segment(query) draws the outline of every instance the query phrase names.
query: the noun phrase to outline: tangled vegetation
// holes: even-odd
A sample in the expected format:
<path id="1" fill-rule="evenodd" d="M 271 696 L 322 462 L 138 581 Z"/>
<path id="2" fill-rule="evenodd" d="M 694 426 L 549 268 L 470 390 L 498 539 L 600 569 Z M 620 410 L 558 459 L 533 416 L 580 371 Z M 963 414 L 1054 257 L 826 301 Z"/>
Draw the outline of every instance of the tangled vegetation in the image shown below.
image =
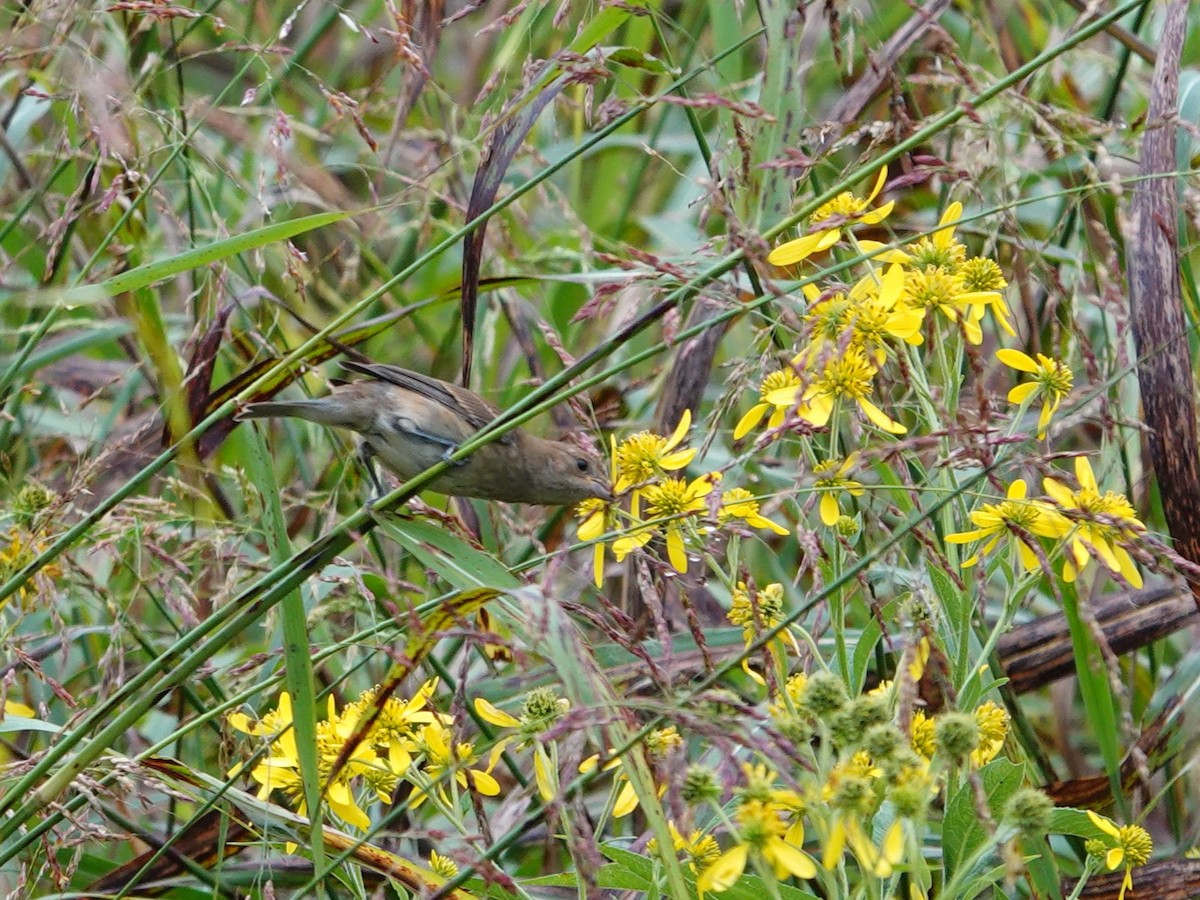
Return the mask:
<path id="1" fill-rule="evenodd" d="M 0 616 L 3 626 L 0 886 L 7 896 L 892 898 L 1187 896 L 1200 891 L 1191 697 L 1200 680 L 1190 583 L 1200 562 L 1199 482 L 1192 380 L 1198 92 L 1189 4 L 775 2 L 201 4 L 34 2 L 0 9 Z M 367 358 L 465 384 L 502 412 L 422 475 L 373 486 L 350 433 L 295 419 L 240 422 L 247 403 L 324 394 Z M 612 494 L 560 509 L 447 498 L 423 487 L 515 428 L 564 439 L 606 474 Z"/>

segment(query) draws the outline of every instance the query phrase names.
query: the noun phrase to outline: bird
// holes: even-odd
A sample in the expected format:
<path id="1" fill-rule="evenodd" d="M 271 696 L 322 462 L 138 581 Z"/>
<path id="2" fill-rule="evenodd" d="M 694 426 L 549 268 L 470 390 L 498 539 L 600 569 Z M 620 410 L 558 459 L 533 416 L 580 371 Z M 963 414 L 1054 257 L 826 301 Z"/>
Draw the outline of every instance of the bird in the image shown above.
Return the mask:
<path id="1" fill-rule="evenodd" d="M 235 414 L 237 420 L 283 417 L 296 417 L 319 424 L 347 429 L 360 435 L 360 451 L 377 491 L 384 493 L 371 461 L 376 458 L 405 482 L 446 458 L 502 413 L 499 408 L 468 389 L 399 366 L 343 361 L 342 368 L 364 378 L 336 386 L 331 393 L 321 398 L 249 403 Z M 428 484 L 428 489 L 443 494 L 514 503 L 542 505 L 568 505 L 594 498 L 612 500 L 612 484 L 596 460 L 571 443 L 540 438 L 518 428 L 479 448 L 464 459 L 455 461 Z"/>

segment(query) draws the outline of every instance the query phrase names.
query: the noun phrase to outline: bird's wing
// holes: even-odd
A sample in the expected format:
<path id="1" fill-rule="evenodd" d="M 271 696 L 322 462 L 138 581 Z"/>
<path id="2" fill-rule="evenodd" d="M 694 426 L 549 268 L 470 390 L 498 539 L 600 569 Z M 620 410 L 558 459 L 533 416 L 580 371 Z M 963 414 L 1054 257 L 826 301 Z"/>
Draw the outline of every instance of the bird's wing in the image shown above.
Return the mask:
<path id="1" fill-rule="evenodd" d="M 452 410 L 477 429 L 483 428 L 500 414 L 499 408 L 470 391 L 447 383 L 435 378 L 397 366 L 382 364 L 366 364 L 345 360 L 341 364 L 344 369 L 390 383 L 423 396 Z M 509 443 L 512 435 L 505 435 L 500 442 Z"/>

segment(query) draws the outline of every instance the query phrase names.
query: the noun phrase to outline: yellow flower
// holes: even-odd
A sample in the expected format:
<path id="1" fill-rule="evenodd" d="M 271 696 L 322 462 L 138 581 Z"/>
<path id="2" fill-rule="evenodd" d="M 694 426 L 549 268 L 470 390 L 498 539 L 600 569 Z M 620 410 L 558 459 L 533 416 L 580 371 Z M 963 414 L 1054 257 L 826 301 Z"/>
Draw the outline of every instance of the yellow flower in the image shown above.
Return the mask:
<path id="1" fill-rule="evenodd" d="M 690 869 L 693 873 L 698 874 L 712 865 L 720 857 L 720 849 L 718 843 L 712 835 L 700 830 L 692 830 L 686 839 L 678 830 L 673 821 L 669 821 L 668 826 L 673 839 L 673 848 L 677 854 L 681 852 L 686 855 Z M 647 850 L 651 849 L 648 844 Z"/>
<path id="2" fill-rule="evenodd" d="M 583 501 L 576 506 L 575 515 L 582 520 L 577 528 L 577 535 L 580 541 L 593 541 L 593 574 L 595 583 L 599 588 L 603 582 L 606 542 L 598 540 L 602 535 L 615 531 L 619 526 L 619 505 L 595 497 Z"/>
<path id="3" fill-rule="evenodd" d="M 434 873 L 446 879 L 454 878 L 458 873 L 459 870 L 457 865 L 453 860 L 446 856 L 439 854 L 436 850 L 432 850 L 430 854 L 429 867 Z"/>
<path id="4" fill-rule="evenodd" d="M 904 841 L 903 826 L 900 819 L 896 819 L 889 828 L 880 847 L 874 845 L 859 819 L 850 814 L 840 813 L 836 816 L 823 856 L 823 865 L 828 871 L 834 867 L 848 845 L 863 870 L 879 878 L 886 878 L 892 874 L 895 866 L 903 859 Z"/>
<path id="5" fill-rule="evenodd" d="M 884 186 L 887 176 L 886 165 L 879 172 L 870 193 L 864 198 L 859 198 L 849 191 L 843 192 L 816 210 L 810 218 L 809 226 L 818 230 L 792 241 L 787 242 L 774 249 L 767 257 L 767 262 L 777 266 L 792 266 L 821 250 L 828 249 L 840 239 L 842 227 L 853 223 L 876 224 L 884 220 L 894 208 L 894 201 L 890 201 L 874 209 L 868 209 Z M 840 220 L 833 227 L 821 229 L 820 225 L 832 219 Z"/>
<path id="6" fill-rule="evenodd" d="M 1136 517 L 1130 503 L 1123 495 L 1110 491 L 1101 494 L 1089 461 L 1082 456 L 1075 459 L 1075 470 L 1080 489 L 1073 492 L 1057 480 L 1048 477 L 1043 480 L 1044 490 L 1068 516 L 1060 517 L 1058 532 L 1067 540 L 1067 552 L 1062 575 L 1065 581 L 1072 583 L 1094 553 L 1112 573 L 1119 573 L 1133 588 L 1142 588 L 1143 581 L 1133 560 L 1122 544 L 1135 540 L 1146 528 Z"/>
<path id="7" fill-rule="evenodd" d="M 473 744 L 466 742 L 454 743 L 452 731 L 443 722 L 434 722 L 424 726 L 419 735 L 419 745 L 424 754 L 424 770 L 430 784 L 436 785 L 439 798 L 445 804 L 449 805 L 449 799 L 441 782 L 444 774 L 453 774 L 454 781 L 461 787 L 485 796 L 497 796 L 500 792 L 500 785 L 491 774 L 505 745 L 501 742 L 493 749 L 486 768 L 473 767 L 477 759 Z M 425 802 L 428 796 L 424 785 L 416 785 L 410 803 L 410 808 L 415 809 Z"/>
<path id="8" fill-rule="evenodd" d="M 969 343 L 976 345 L 982 343 L 982 331 L 978 319 L 972 315 L 959 316 L 961 311 L 970 312 L 973 305 L 990 303 L 994 298 L 989 294 L 967 291 L 961 276 L 946 268 L 941 266 L 908 272 L 901 302 L 908 307 L 926 313 L 939 312 L 952 322 L 961 322 L 964 332 Z"/>
<path id="9" fill-rule="evenodd" d="M 1093 825 L 1110 838 L 1115 845 L 1110 847 L 1104 857 L 1105 865 L 1111 872 L 1124 865 L 1124 877 L 1118 900 L 1123 900 L 1127 891 L 1132 889 L 1133 885 L 1131 872 L 1134 867 L 1143 865 L 1148 862 L 1153 851 L 1152 839 L 1145 829 L 1137 825 L 1118 826 L 1111 820 L 1089 810 L 1088 815 Z"/>
<path id="10" fill-rule="evenodd" d="M 829 871 L 836 866 L 848 844 L 864 870 L 878 877 L 887 877 L 903 856 L 903 833 L 898 819 L 887 833 L 881 847 L 875 848 L 863 826 L 873 814 L 878 802 L 875 783 L 884 774 L 865 751 L 856 751 L 851 757 L 835 766 L 830 772 L 823 792 L 823 799 L 835 811 L 822 858 L 822 865 Z"/>
<path id="11" fill-rule="evenodd" d="M 963 206 L 956 200 L 948 206 L 939 221 L 937 230 L 907 247 L 908 265 L 918 269 L 941 267 L 956 272 L 966 259 L 966 249 L 954 236 L 956 226 L 961 217 Z"/>
<path id="12" fill-rule="evenodd" d="M 945 542 L 953 544 L 962 544 L 987 539 L 981 550 L 962 563 L 963 569 L 975 565 L 982 555 L 991 554 L 1003 536 L 1008 535 L 1016 547 L 1021 564 L 1028 571 L 1034 571 L 1039 564 L 1037 555 L 1026 542 L 1025 534 L 1054 538 L 1062 535 L 1061 517 L 1044 502 L 1025 500 L 1027 488 L 1024 480 L 1016 479 L 1009 486 L 1005 501 L 998 504 L 986 504 L 969 514 L 977 529 L 945 535 Z"/>
<path id="13" fill-rule="evenodd" d="M 696 454 L 696 449 L 679 450 L 675 449 L 685 438 L 691 424 L 691 413 L 686 409 L 671 437 L 665 438 L 648 431 L 643 431 L 624 440 L 615 449 L 615 478 L 614 493 L 621 494 L 633 487 L 670 472 L 682 469 L 690 463 Z"/>
<path id="14" fill-rule="evenodd" d="M 773 404 L 765 398 L 781 390 L 800 388 L 800 381 L 795 371 L 791 369 L 785 369 L 768 374 L 760 386 L 761 401 L 749 410 L 739 421 L 735 428 L 733 436 L 735 440 L 739 440 L 756 427 L 769 410 L 772 414 L 767 424 L 769 429 L 775 429 L 781 426 L 785 420 L 787 412 L 795 405 L 794 400 L 781 404 Z"/>
<path id="15" fill-rule="evenodd" d="M 742 627 L 745 644 L 748 648 L 759 635 L 774 629 L 784 619 L 784 589 L 781 583 L 770 584 L 752 593 L 744 582 L 739 582 L 732 595 L 731 604 L 727 617 L 731 623 Z M 799 644 L 789 629 L 785 629 L 764 648 L 771 660 L 776 663 L 785 648 L 784 640 L 790 644 L 797 656 L 801 655 Z M 751 668 L 750 660 L 747 655 L 742 661 L 742 668 L 748 676 L 760 684 L 766 684 L 765 678 Z"/>
<path id="16" fill-rule="evenodd" d="M 771 630 L 782 620 L 784 608 L 783 587 L 780 583 L 770 584 L 755 592 L 753 597 L 744 582 L 739 582 L 733 594 L 730 610 L 727 617 L 731 623 L 742 627 L 744 639 L 747 644 L 752 643 L 758 633 Z"/>
<path id="17" fill-rule="evenodd" d="M 430 701 L 438 685 L 438 679 L 434 678 L 425 682 L 409 701 L 392 696 L 387 699 L 368 737 L 370 743 L 381 755 L 386 756 L 391 771 L 398 776 L 404 775 L 410 765 L 418 748 L 415 738 L 422 727 L 433 722 L 451 723 L 454 719 L 450 716 L 438 713 L 431 708 Z M 347 738 L 356 730 L 348 725 L 357 723 L 358 719 L 375 705 L 376 687 L 363 692 L 356 701 L 348 705 L 341 718 L 345 721 L 342 726 Z"/>
<path id="18" fill-rule="evenodd" d="M 815 285 L 804 285 L 803 290 L 811 306 L 804 317 L 810 336 L 809 346 L 796 358 L 798 362 L 815 359 L 830 346 L 839 347 L 848 344 L 860 348 L 880 367 L 886 360 L 885 342 L 893 338 L 918 345 L 923 341 L 919 333 L 924 311 L 910 308 L 899 303 L 905 283 L 905 272 L 901 265 L 890 265 L 881 276 L 873 272 L 862 278 L 846 293 L 823 294 Z"/>
<path id="19" fill-rule="evenodd" d="M 968 292 L 991 296 L 990 300 L 975 304 L 972 308 L 972 315 L 976 320 L 981 319 L 986 309 L 990 308 L 1002 328 L 1011 336 L 1016 336 L 1016 332 L 1011 322 L 1008 310 L 1001 291 L 1008 286 L 999 266 L 994 260 L 982 257 L 975 257 L 962 263 L 957 270 Z"/>
<path id="20" fill-rule="evenodd" d="M 615 776 L 613 788 L 617 795 L 611 813 L 614 818 L 622 818 L 632 813 L 639 806 L 639 799 L 625 770 L 623 758 L 614 756 L 602 767 L 601 771 L 619 770 Z M 673 726 L 652 732 L 646 739 L 646 751 L 653 757 L 661 757 L 680 744 L 682 740 Z M 600 757 L 598 753 L 582 761 L 579 767 L 581 774 L 597 770 Z M 659 797 L 666 790 L 665 783 L 659 790 Z M 613 754 L 611 747 L 607 753 Z"/>
<path id="21" fill-rule="evenodd" d="M 772 869 L 777 879 L 782 879 L 790 875 L 805 879 L 815 878 L 817 872 L 815 864 L 798 846 L 785 840 L 784 835 L 787 829 L 777 804 L 760 800 L 745 800 L 739 806 L 735 816 L 738 824 L 736 844 L 720 856 L 697 880 L 697 889 L 701 894 L 709 892 L 722 892 L 732 887 L 741 878 L 751 853 Z"/>
<path id="22" fill-rule="evenodd" d="M 25 532 L 18 528 L 13 528 L 7 535 L 8 546 L 0 550 L 0 585 L 34 560 L 45 549 L 35 534 Z M 16 590 L 15 596 L 19 604 L 24 607 L 31 593 L 61 577 L 63 569 L 56 563 L 50 563 L 42 568 L 39 573 Z"/>
<path id="23" fill-rule="evenodd" d="M 369 741 L 361 742 L 345 765 L 331 778 L 333 768 L 348 738 L 354 733 L 357 715 L 348 720 L 337 713 L 335 700 L 330 696 L 327 717 L 317 723 L 318 776 L 323 786 L 330 811 L 344 822 L 364 830 L 370 827 L 370 819 L 357 803 L 351 788 L 352 781 L 362 775 L 383 799 L 389 799 L 398 778 L 378 756 Z M 300 771 L 290 695 L 285 691 L 281 695 L 277 709 L 263 716 L 259 723 L 253 723 L 242 713 L 232 713 L 226 719 L 232 727 L 249 735 L 272 738 L 268 755 L 260 759 L 250 774 L 259 783 L 258 798 L 265 799 L 276 789 L 284 790 L 301 815 L 307 814 Z M 229 771 L 236 775 L 242 768 L 239 763 Z"/>
<path id="24" fill-rule="evenodd" d="M 780 535 L 790 534 L 787 529 L 763 517 L 759 512 L 759 503 L 751 492 L 741 487 L 735 487 L 723 492 L 721 499 L 721 506 L 718 510 L 718 522 L 723 525 L 731 521 L 740 519 L 752 527 L 768 529 Z"/>
<path id="25" fill-rule="evenodd" d="M 813 485 L 821 494 L 819 509 L 822 522 L 827 526 L 832 527 L 841 515 L 839 495 L 842 491 L 853 497 L 863 496 L 864 490 L 861 483 L 845 476 L 858 465 L 859 457 L 858 452 L 853 452 L 843 460 L 835 458 L 821 462 L 814 467 L 813 473 L 816 477 Z"/>
<path id="26" fill-rule="evenodd" d="M 979 768 L 993 759 L 999 752 L 1007 736 L 1009 719 L 1007 711 L 993 701 L 987 700 L 974 711 L 979 730 L 980 739 L 978 747 L 971 755 L 971 762 Z"/>
<path id="27" fill-rule="evenodd" d="M 647 501 L 646 518 L 649 523 L 613 543 L 613 552 L 619 562 L 629 553 L 645 545 L 661 528 L 665 536 L 668 557 L 674 569 L 682 573 L 688 569 L 684 541 L 684 532 L 694 516 L 707 510 L 706 498 L 720 478 L 720 473 L 711 472 L 688 483 L 682 479 L 666 478 L 659 484 L 648 486 L 643 492 Z M 649 522 L 661 518 L 661 523 Z"/>
<path id="28" fill-rule="evenodd" d="M 848 191 L 843 192 L 817 209 L 810 218 L 810 225 L 818 225 L 830 219 L 837 217 L 864 224 L 877 224 L 887 218 L 894 207 L 894 201 L 890 201 L 874 209 L 867 209 L 881 191 L 886 182 L 888 171 L 885 165 L 880 170 L 869 194 L 864 198 L 859 198 Z"/>
<path id="29" fill-rule="evenodd" d="M 1009 402 L 1021 405 L 1031 404 L 1040 398 L 1042 402 L 1038 423 L 1038 440 L 1044 439 L 1050 419 L 1064 398 L 1070 393 L 1073 383 L 1073 374 L 1065 364 L 1039 353 L 1036 360 L 1018 350 L 1005 348 L 997 351 L 997 358 L 1008 367 L 1034 375 L 1034 380 L 1014 387 L 1007 396 Z"/>
<path id="30" fill-rule="evenodd" d="M 558 698 L 553 689 L 544 687 L 531 690 L 525 697 L 521 718 L 516 717 L 498 708 L 483 698 L 476 698 L 473 705 L 478 716 L 485 721 L 502 728 L 519 729 L 523 737 L 518 746 L 527 746 L 532 749 L 536 785 L 542 799 L 548 802 L 558 794 L 557 745 L 552 741 L 545 741 L 541 734 L 551 727 L 569 710 L 570 702 L 564 698 Z M 507 737 L 499 741 L 497 747 L 503 747 L 515 738 Z"/>
<path id="31" fill-rule="evenodd" d="M 823 371 L 816 374 L 797 402 L 798 387 L 778 390 L 765 397 L 769 403 L 790 407 L 796 404 L 799 417 L 818 427 L 827 425 L 836 402 L 844 398 L 855 402 L 870 421 L 882 430 L 895 434 L 905 433 L 907 429 L 883 413 L 868 397 L 871 392 L 876 369 L 859 348 L 851 347 L 844 354 L 826 355 Z"/>
<path id="32" fill-rule="evenodd" d="M 917 710 L 913 715 L 910 728 L 911 729 L 910 744 L 914 752 L 927 760 L 932 760 L 935 750 L 935 738 L 936 724 L 933 718 L 929 717 L 923 710 Z"/>
<path id="33" fill-rule="evenodd" d="M 613 806 L 612 814 L 614 818 L 621 818 L 630 814 L 636 809 L 639 803 L 637 795 L 622 766 L 622 761 L 618 756 L 607 762 L 603 767 L 602 771 L 620 768 L 614 782 L 614 788 L 617 792 L 617 796 Z M 595 754 L 582 762 L 579 767 L 580 773 L 586 773 L 596 770 L 599 760 L 599 754 Z"/>

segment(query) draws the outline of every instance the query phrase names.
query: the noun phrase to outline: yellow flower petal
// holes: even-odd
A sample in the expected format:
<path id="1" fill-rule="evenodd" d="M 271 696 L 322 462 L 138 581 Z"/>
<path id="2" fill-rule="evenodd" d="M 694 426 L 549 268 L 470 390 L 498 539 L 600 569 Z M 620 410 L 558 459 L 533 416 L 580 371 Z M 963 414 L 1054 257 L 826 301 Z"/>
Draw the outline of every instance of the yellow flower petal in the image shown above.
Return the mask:
<path id="1" fill-rule="evenodd" d="M 759 403 L 754 406 L 740 419 L 735 428 L 733 435 L 735 440 L 739 440 L 756 427 L 766 413 L 771 407 L 765 403 Z"/>
<path id="2" fill-rule="evenodd" d="M 682 535 L 678 527 L 669 527 L 666 536 L 666 542 L 669 560 L 673 568 L 680 573 L 686 573 L 688 566 L 686 554 Z"/>
<path id="3" fill-rule="evenodd" d="M 538 746 L 534 750 L 534 759 L 535 779 L 539 795 L 543 801 L 550 802 L 556 795 L 556 780 L 553 776 L 551 763 L 542 747 Z"/>
<path id="4" fill-rule="evenodd" d="M 1118 826 L 1111 820 L 1098 814 L 1091 810 L 1087 810 L 1088 817 L 1094 826 L 1106 834 L 1114 838 L 1119 838 L 1120 834 Z"/>
<path id="5" fill-rule="evenodd" d="M 774 865 L 776 877 L 781 879 L 789 875 L 793 875 L 802 879 L 813 879 L 817 873 L 816 867 L 812 860 L 802 851 L 777 837 L 773 837 L 767 841 L 764 856 Z"/>
<path id="6" fill-rule="evenodd" d="M 667 455 L 662 458 L 659 463 L 660 468 L 666 471 L 674 471 L 686 467 L 696 455 L 698 451 L 695 449 L 688 449 L 675 452 Z"/>
<path id="7" fill-rule="evenodd" d="M 886 182 L 888 173 L 888 169 L 885 164 L 880 170 L 871 191 L 865 199 L 865 203 L 868 204 L 879 194 Z"/>
<path id="8" fill-rule="evenodd" d="M 716 862 L 702 873 L 697 881 L 697 890 L 701 893 L 726 891 L 738 881 L 745 870 L 749 849 L 746 844 L 737 844 L 718 858 Z"/>
<path id="9" fill-rule="evenodd" d="M 831 527 L 835 525 L 841 513 L 837 499 L 833 491 L 824 492 L 820 500 L 819 509 L 822 522 L 827 526 Z"/>
<path id="10" fill-rule="evenodd" d="M 475 711 L 481 718 L 490 723 L 502 727 L 511 728 L 520 727 L 520 720 L 508 713 L 498 708 L 483 698 L 476 698 L 474 702 Z"/>
<path id="11" fill-rule="evenodd" d="M 1041 386 L 1037 381 L 1025 382 L 1016 386 L 1009 391 L 1007 398 L 1010 403 L 1018 404 L 1023 404 L 1033 395 L 1038 391 Z"/>
<path id="12" fill-rule="evenodd" d="M 614 805 L 612 816 L 615 818 L 621 818 L 630 814 L 637 808 L 639 801 L 631 783 L 626 779 Z"/>
<path id="13" fill-rule="evenodd" d="M 1099 487 L 1090 462 L 1087 457 L 1080 456 L 1075 458 L 1075 470 L 1077 479 L 1083 489 L 1093 491 L 1099 494 Z"/>
<path id="14" fill-rule="evenodd" d="M 663 447 L 664 452 L 672 449 L 682 441 L 690 427 L 691 423 L 691 414 L 690 409 L 685 409 L 672 435 Z"/>
<path id="15" fill-rule="evenodd" d="M 1016 370 L 1028 373 L 1035 373 L 1039 372 L 1039 366 L 1031 357 L 1019 350 L 1008 348 L 1004 348 L 996 352 L 997 359 L 1007 366 Z"/>
<path id="16" fill-rule="evenodd" d="M 911 256 L 896 248 L 891 248 L 885 243 L 863 239 L 858 241 L 858 248 L 872 259 L 883 262 L 904 265 L 912 262 Z"/>
<path id="17" fill-rule="evenodd" d="M 886 219 L 893 209 L 895 205 L 895 201 L 889 201 L 876 208 L 861 215 L 858 221 L 864 224 L 876 224 Z"/>
<path id="18" fill-rule="evenodd" d="M 783 267 L 794 265 L 802 261 L 815 253 L 830 247 L 840 238 L 840 229 L 828 229 L 809 234 L 795 240 L 787 242 L 774 249 L 767 257 L 767 261 L 773 265 Z"/>
<path id="19" fill-rule="evenodd" d="M 860 397 L 857 402 L 860 408 L 871 422 L 881 429 L 893 434 L 903 434 L 907 431 L 906 427 L 891 419 L 872 403 L 864 397 Z"/>
<path id="20" fill-rule="evenodd" d="M 479 769 L 471 769 L 466 772 L 459 772 L 459 781 L 464 787 L 468 787 L 485 796 L 499 796 L 501 789 L 499 783 L 490 773 Z"/>

